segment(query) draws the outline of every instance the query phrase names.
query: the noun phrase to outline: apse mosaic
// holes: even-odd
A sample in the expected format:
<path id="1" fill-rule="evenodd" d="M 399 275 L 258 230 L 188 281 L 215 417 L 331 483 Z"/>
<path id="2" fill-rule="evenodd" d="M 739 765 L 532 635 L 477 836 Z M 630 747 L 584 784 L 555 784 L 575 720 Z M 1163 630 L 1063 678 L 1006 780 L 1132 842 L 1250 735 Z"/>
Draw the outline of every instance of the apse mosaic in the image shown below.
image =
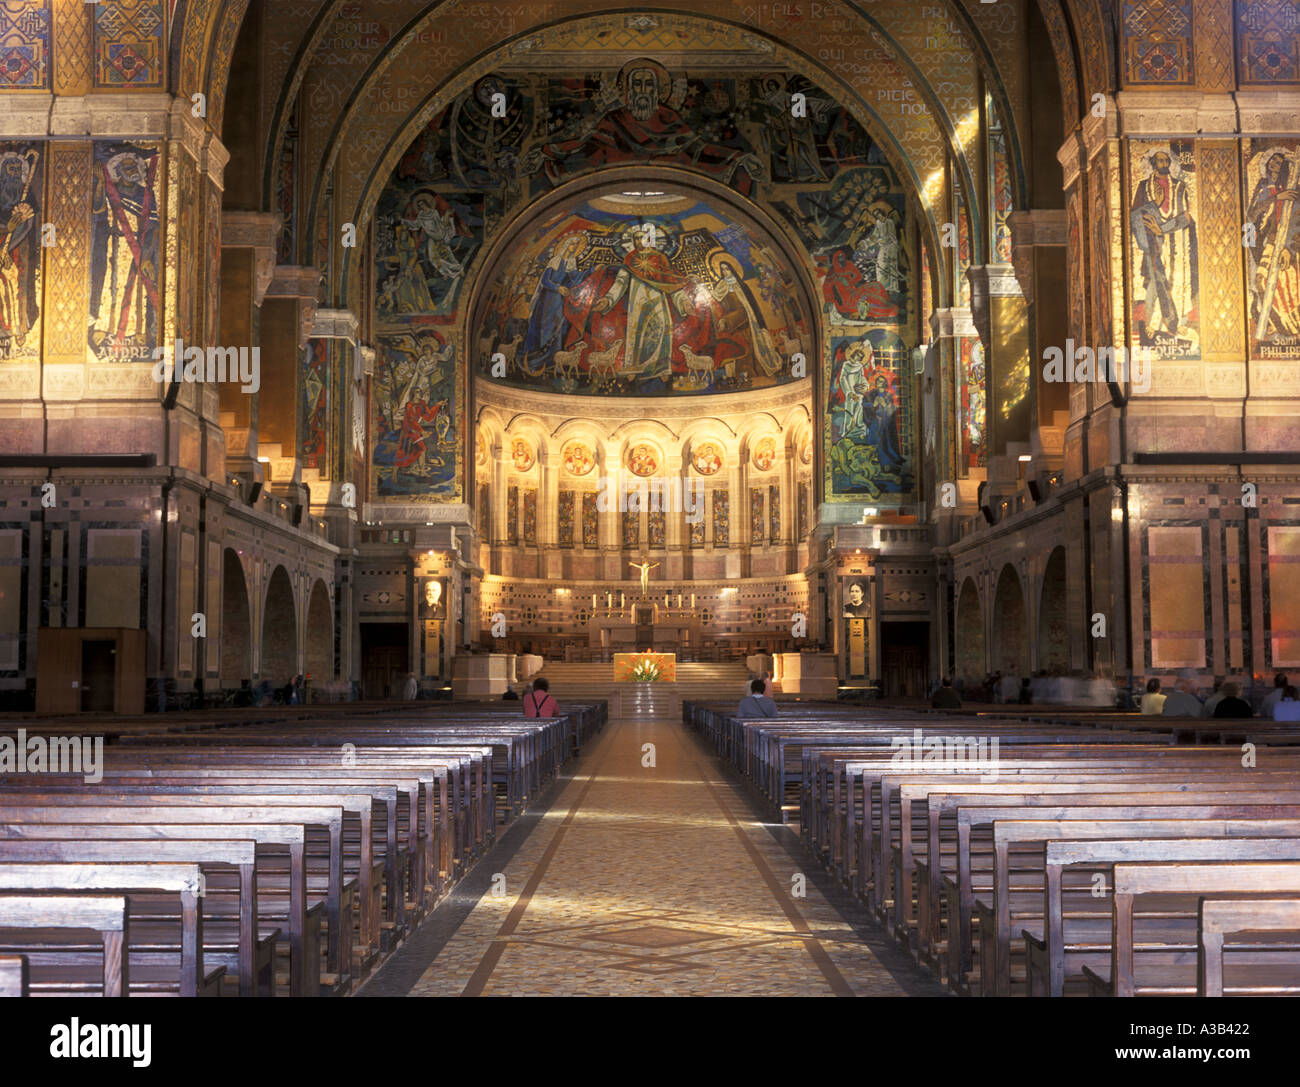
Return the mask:
<path id="1" fill-rule="evenodd" d="M 1246 219 L 1253 228 L 1253 244 L 1247 246 L 1249 317 L 1251 358 L 1259 361 L 1300 359 L 1300 205 L 1300 141 L 1257 137 L 1244 143 Z"/>
<path id="2" fill-rule="evenodd" d="M 869 135 L 830 95 L 793 72 L 683 71 L 648 57 L 612 69 L 567 77 L 541 72 L 485 74 L 440 110 L 402 156 L 379 202 L 374 225 L 376 314 L 380 333 L 463 323 L 467 285 L 498 230 L 518 209 L 565 182 L 611 167 L 641 164 L 681 168 L 713 180 L 771 209 L 801 241 L 827 319 L 856 338 L 881 325 L 905 327 L 916 311 L 911 295 L 914 233 L 903 185 Z M 815 372 L 818 322 L 775 244 L 714 206 L 667 198 L 654 202 L 643 188 L 640 202 L 617 202 L 618 191 L 567 209 L 511 244 L 508 267 L 487 287 L 462 353 L 474 370 L 516 387 L 571 394 L 634 396 L 695 395 L 778 386 Z M 421 469 L 379 463 L 380 493 L 454 501 L 454 491 Z M 849 500 L 878 482 L 839 475 L 852 489 L 826 497 Z M 797 124 L 790 109 L 794 94 L 802 94 L 808 114 Z M 398 402 L 375 410 L 389 417 L 401 407 L 401 382 L 390 393 Z M 458 409 L 454 381 L 446 391 L 453 421 Z M 866 467 L 872 461 L 858 457 L 844 465 Z"/>
<path id="3" fill-rule="evenodd" d="M 1199 269 L 1197 231 L 1199 208 L 1196 187 L 1196 155 L 1192 139 L 1171 141 L 1130 141 L 1130 175 L 1132 187 L 1129 210 L 1133 275 L 1132 317 L 1139 347 L 1150 348 L 1157 357 L 1169 359 L 1196 359 L 1200 357 L 1199 306 Z"/>
<path id="4" fill-rule="evenodd" d="M 896 330 L 875 328 L 856 338 L 833 338 L 830 344 L 831 364 L 827 372 L 828 423 L 825 437 L 828 492 L 872 497 L 905 494 L 913 490 L 911 396 L 907 393 L 909 352 Z"/>
<path id="5" fill-rule="evenodd" d="M 0 143 L 0 225 L 4 240 L 0 247 L 0 360 L 35 360 L 40 358 L 41 324 L 41 234 L 44 167 L 44 147 L 38 143 Z"/>
<path id="6" fill-rule="evenodd" d="M 569 394 L 654 396 L 705 393 L 776 386 L 797 379 L 792 372 L 792 356 L 808 350 L 809 328 L 793 297 L 793 279 L 770 242 L 706 204 L 684 197 L 622 201 L 618 195 L 586 201 L 549 219 L 511 249 L 511 259 L 493 287 L 479 324 L 479 371 L 509 385 Z"/>

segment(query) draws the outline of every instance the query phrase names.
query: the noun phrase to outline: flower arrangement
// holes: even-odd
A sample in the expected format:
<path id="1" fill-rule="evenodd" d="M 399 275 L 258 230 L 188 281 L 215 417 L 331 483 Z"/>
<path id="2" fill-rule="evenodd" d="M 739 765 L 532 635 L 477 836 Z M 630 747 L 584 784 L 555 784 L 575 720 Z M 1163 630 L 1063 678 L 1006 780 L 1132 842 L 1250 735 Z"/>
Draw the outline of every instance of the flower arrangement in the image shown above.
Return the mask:
<path id="1" fill-rule="evenodd" d="M 632 677 L 635 682 L 655 682 L 661 678 L 661 669 L 659 664 L 654 660 L 647 658 L 636 663 L 633 669 Z"/>

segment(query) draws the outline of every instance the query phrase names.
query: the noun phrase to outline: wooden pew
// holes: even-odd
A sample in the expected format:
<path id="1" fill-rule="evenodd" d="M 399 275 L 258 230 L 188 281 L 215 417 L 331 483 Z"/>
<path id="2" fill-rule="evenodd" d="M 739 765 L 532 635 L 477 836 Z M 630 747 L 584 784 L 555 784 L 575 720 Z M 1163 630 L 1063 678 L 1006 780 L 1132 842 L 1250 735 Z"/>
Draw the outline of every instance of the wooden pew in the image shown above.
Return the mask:
<path id="1" fill-rule="evenodd" d="M 120 896 L 76 896 L 0 894 L 0 939 L 5 929 L 42 930 L 47 929 L 88 930 L 98 933 L 102 944 L 103 956 L 101 979 L 101 993 L 107 997 L 127 996 L 129 992 L 129 975 L 126 948 L 127 924 L 127 900 Z"/>
<path id="2" fill-rule="evenodd" d="M 237 879 L 235 953 L 229 953 L 222 921 L 212 925 L 213 911 L 221 896 L 213 881 L 207 879 L 202 904 L 207 917 L 202 930 L 204 959 L 237 970 L 240 996 L 274 995 L 274 952 L 281 930 L 277 927 L 259 929 L 257 918 L 256 848 L 254 839 L 203 840 L 111 839 L 102 836 L 91 839 L 68 836 L 63 838 L 0 838 L 0 866 L 18 863 L 55 862 L 87 865 L 133 863 L 199 864 L 207 878 L 224 867 L 233 870 Z"/>
<path id="3" fill-rule="evenodd" d="M 1300 802 L 1278 802 L 1269 794 L 1228 793 L 1224 794 L 1171 794 L 1133 793 L 1098 802 L 1062 803 L 1058 798 L 1046 797 L 1047 804 L 1035 804 L 1032 798 L 1020 798 L 1013 804 L 988 807 L 974 806 L 957 809 L 958 865 L 956 876 L 944 877 L 945 904 L 948 917 L 947 935 L 948 985 L 962 993 L 972 964 L 971 926 L 975 913 L 969 842 L 974 826 L 992 827 L 997 821 L 1036 818 L 1056 820 L 1155 819 L 1300 819 Z"/>
<path id="4" fill-rule="evenodd" d="M 1281 984 L 1264 985 L 1252 984 L 1252 978 L 1244 978 L 1234 986 L 1225 986 L 1224 947 L 1225 936 L 1242 933 L 1285 933 L 1300 942 L 1300 897 L 1289 898 L 1202 899 L 1199 906 L 1198 927 L 1198 996 L 1251 995 L 1295 995 L 1300 992 L 1300 968 L 1293 971 L 1293 977 Z"/>
<path id="5" fill-rule="evenodd" d="M 318 995 L 322 978 L 312 939 L 317 924 L 309 915 L 305 836 L 307 829 L 319 829 L 329 838 L 328 873 L 323 905 L 330 927 L 327 949 L 328 982 L 339 992 L 351 982 L 346 967 L 351 961 L 351 927 L 340 924 L 345 902 L 341 864 L 343 812 L 342 807 L 313 807 L 272 804 L 255 805 L 204 803 L 149 804 L 117 803 L 83 804 L 62 796 L 47 804 L 15 804 L 10 796 L 0 795 L 0 834 L 5 834 L 6 825 L 20 823 L 43 825 L 66 823 L 131 825 L 195 824 L 204 828 L 215 823 L 237 825 L 268 824 L 297 828 L 297 834 L 288 833 L 289 871 L 285 891 L 290 930 L 291 988 L 295 994 Z M 213 829 L 205 833 L 228 837 L 228 831 Z M 259 893 L 267 885 L 259 874 Z"/>
<path id="6" fill-rule="evenodd" d="M 25 956 L 0 955 L 0 998 L 11 997 L 26 997 L 28 993 L 28 964 Z"/>
<path id="7" fill-rule="evenodd" d="M 1143 969 L 1139 981 L 1137 955 L 1169 959 L 1168 950 L 1178 951 L 1178 944 L 1160 940 L 1154 948 L 1137 943 L 1135 928 L 1135 903 L 1143 895 L 1181 896 L 1196 899 L 1186 915 L 1196 918 L 1201 897 L 1245 893 L 1272 896 L 1300 894 L 1300 863 L 1229 862 L 1196 864 L 1116 864 L 1114 871 L 1114 891 L 1112 907 L 1112 953 L 1109 971 L 1084 965 L 1083 971 L 1094 995 L 1134 996 L 1139 995 L 1194 995 L 1197 991 L 1196 966 L 1168 960 Z M 1293 980 L 1300 965 L 1300 949 L 1292 945 L 1293 956 L 1281 972 Z M 1161 916 L 1171 916 L 1166 906 Z"/>
<path id="8" fill-rule="evenodd" d="M 1090 877 L 1108 876 L 1116 863 L 1248 860 L 1263 861 L 1300 861 L 1300 821 L 1251 821 L 1257 830 L 1273 836 L 1248 837 L 1239 833 L 1211 836 L 1209 828 L 1234 828 L 1231 821 L 1194 820 L 1183 823 L 1163 819 L 1164 827 L 1145 833 L 1144 821 L 1115 820 L 1107 837 L 1046 841 L 1044 856 L 1046 882 L 1040 900 L 1043 913 L 1038 924 L 1022 931 L 1033 965 L 1027 965 L 1030 995 L 1064 995 L 1071 961 L 1081 965 L 1110 954 L 1108 896 L 1094 896 L 1089 889 L 1075 894 L 1070 918 L 1066 917 L 1063 873 L 1069 866 L 1087 866 Z M 1012 921 L 1005 854 L 1000 852 L 995 880 L 995 909 L 981 928 L 982 978 L 990 979 L 994 995 L 1011 994 L 1010 961 Z M 1009 841 L 1000 824 L 995 824 L 995 837 L 1002 843 Z"/>
<path id="9" fill-rule="evenodd" d="M 219 995 L 220 978 L 226 972 L 223 965 L 210 972 L 204 970 L 200 900 L 200 869 L 196 864 L 134 863 L 63 864 L 55 861 L 0 863 L 0 892 L 33 894 L 43 892 L 119 892 L 127 894 L 128 912 L 135 894 L 169 893 L 179 897 L 181 924 L 177 989 L 180 996 Z M 29 936 L 17 950 L 27 953 L 30 967 L 67 960 L 74 969 L 61 972 L 66 980 L 48 983 L 48 987 L 68 992 L 76 967 L 81 964 L 77 946 L 54 942 L 40 942 Z M 149 985 L 142 985 L 140 975 L 146 971 L 133 971 L 130 986 L 152 993 L 169 991 L 169 971 L 148 970 Z M 42 981 L 35 980 L 32 987 L 43 988 Z"/>

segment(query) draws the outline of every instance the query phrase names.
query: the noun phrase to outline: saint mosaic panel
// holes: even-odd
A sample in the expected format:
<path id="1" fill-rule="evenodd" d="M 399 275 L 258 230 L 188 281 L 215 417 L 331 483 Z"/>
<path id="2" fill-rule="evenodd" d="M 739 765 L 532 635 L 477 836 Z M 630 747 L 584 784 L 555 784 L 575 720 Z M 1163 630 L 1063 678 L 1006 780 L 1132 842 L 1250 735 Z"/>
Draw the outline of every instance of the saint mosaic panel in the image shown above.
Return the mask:
<path id="1" fill-rule="evenodd" d="M 1199 267 L 1197 233 L 1199 215 L 1194 140 L 1130 141 L 1129 152 L 1131 196 L 1128 207 L 1133 286 L 1132 309 L 1133 347 L 1150 348 L 1159 359 L 1200 359 L 1199 302 Z"/>
<path id="2" fill-rule="evenodd" d="M 162 149 L 160 144 L 96 141 L 93 147 L 91 274 L 87 343 L 90 361 L 151 361 L 158 338 L 158 317 L 161 308 L 159 262 Z"/>
<path id="3" fill-rule="evenodd" d="M 1268 137 L 1243 142 L 1246 220 L 1253 230 L 1247 233 L 1247 282 L 1249 305 L 1249 341 L 1252 360 L 1300 360 L 1300 206 L 1300 141 Z"/>
<path id="4" fill-rule="evenodd" d="M 4 241 L 0 248 L 0 360 L 39 360 L 41 351 L 42 252 L 41 225 L 43 221 L 44 163 L 45 148 L 42 143 L 0 142 L 0 223 L 4 231 Z"/>

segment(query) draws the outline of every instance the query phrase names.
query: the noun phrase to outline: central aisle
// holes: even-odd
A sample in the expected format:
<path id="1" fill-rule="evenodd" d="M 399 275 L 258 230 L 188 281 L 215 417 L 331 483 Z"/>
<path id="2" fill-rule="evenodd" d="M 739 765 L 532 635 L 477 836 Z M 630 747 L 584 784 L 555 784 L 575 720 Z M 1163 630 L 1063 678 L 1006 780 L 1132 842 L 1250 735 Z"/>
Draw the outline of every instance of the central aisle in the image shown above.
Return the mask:
<path id="1" fill-rule="evenodd" d="M 681 723 L 668 715 L 650 716 L 655 704 L 630 694 L 610 707 L 623 712 L 606 729 L 543 816 L 504 864 L 490 853 L 475 871 L 483 894 L 454 931 L 439 942 L 417 982 L 397 985 L 411 995 L 877 995 L 936 994 L 941 991 L 903 959 L 887 967 L 807 877 L 803 897 L 795 897 L 796 877 L 811 867 L 759 823 L 740 789 L 720 778 L 712 759 Z M 395 991 L 384 971 L 374 980 L 375 996 Z M 887 943 L 870 941 L 891 959 Z M 400 973 L 413 977 L 411 960 Z"/>

